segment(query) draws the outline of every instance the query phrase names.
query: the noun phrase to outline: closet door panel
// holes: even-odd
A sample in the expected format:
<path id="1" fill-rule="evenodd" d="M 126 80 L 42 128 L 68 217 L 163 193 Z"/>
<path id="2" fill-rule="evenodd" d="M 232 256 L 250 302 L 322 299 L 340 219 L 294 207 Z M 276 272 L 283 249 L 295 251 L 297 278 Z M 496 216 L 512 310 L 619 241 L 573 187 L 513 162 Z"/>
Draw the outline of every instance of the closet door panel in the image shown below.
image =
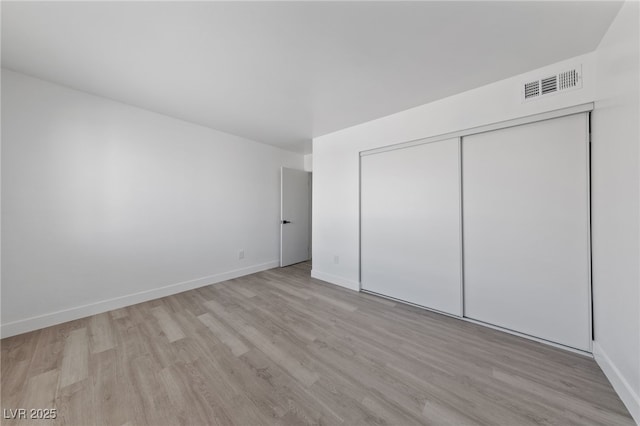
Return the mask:
<path id="1" fill-rule="evenodd" d="M 588 193 L 587 114 L 578 114 L 565 117 L 464 137 L 462 142 L 464 281 L 464 313 L 467 317 L 586 351 L 590 351 L 590 279 Z"/>
<path id="2" fill-rule="evenodd" d="M 461 315 L 460 183 L 459 172 L 459 140 L 457 138 L 363 156 L 361 160 L 361 284 L 363 289 L 455 315 Z"/>

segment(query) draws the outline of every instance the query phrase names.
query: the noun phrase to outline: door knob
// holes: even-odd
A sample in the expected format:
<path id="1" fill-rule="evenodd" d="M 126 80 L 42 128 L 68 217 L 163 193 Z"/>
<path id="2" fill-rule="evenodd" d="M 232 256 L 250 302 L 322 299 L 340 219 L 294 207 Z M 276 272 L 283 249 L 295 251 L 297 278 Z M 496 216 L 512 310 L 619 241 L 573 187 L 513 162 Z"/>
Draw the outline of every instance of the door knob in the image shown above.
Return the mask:
<path id="1" fill-rule="evenodd" d="M 282 220 L 281 222 L 282 224 L 286 224 L 291 223 L 290 221 L 286 220 Z"/>

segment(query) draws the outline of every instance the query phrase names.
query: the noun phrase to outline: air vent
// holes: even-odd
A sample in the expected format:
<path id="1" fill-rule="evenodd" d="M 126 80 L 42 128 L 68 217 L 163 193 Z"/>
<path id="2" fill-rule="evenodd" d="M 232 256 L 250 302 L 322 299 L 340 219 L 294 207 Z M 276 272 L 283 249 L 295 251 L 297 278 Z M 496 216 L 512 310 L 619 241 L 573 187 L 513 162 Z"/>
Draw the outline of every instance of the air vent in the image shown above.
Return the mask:
<path id="1" fill-rule="evenodd" d="M 582 87 L 582 79 L 581 66 L 576 68 L 553 75 L 544 77 L 540 79 L 523 83 L 521 87 L 521 98 L 523 101 L 527 101 L 555 93 L 574 89 L 578 89 Z"/>
<path id="2" fill-rule="evenodd" d="M 541 80 L 542 94 L 543 95 L 557 91 L 557 76 L 551 76 L 553 77 L 548 77 Z"/>
<path id="3" fill-rule="evenodd" d="M 577 86 L 579 76 L 577 70 L 571 70 L 558 74 L 559 82 L 559 90 L 562 90 L 575 87 Z"/>
<path id="4" fill-rule="evenodd" d="M 539 81 L 535 81 L 533 82 L 525 83 L 524 88 L 524 98 L 527 99 L 539 96 L 540 94 L 540 83 Z"/>

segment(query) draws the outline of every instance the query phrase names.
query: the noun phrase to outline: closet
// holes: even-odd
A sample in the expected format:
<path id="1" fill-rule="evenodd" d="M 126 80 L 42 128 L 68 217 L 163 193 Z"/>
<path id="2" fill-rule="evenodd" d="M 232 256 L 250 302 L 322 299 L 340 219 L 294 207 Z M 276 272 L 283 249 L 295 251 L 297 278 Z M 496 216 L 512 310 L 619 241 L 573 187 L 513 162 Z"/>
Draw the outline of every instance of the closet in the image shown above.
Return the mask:
<path id="1" fill-rule="evenodd" d="M 587 352 L 591 351 L 591 296 L 590 273 L 588 115 L 586 108 L 563 115 L 555 114 L 457 133 L 443 139 L 430 139 L 361 153 L 360 225 L 361 229 L 361 290 L 366 291 Z"/>

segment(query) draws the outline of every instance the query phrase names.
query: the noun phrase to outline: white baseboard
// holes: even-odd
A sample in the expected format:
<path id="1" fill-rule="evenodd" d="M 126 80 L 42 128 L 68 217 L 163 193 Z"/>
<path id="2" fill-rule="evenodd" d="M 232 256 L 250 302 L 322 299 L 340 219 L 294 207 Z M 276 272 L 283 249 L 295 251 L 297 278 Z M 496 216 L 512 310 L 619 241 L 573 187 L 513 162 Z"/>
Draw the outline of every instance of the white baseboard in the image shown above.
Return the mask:
<path id="1" fill-rule="evenodd" d="M 311 273 L 311 277 L 317 279 L 333 284 L 355 291 L 359 291 L 359 282 L 346 279 L 345 278 L 322 272 L 312 269 Z"/>
<path id="2" fill-rule="evenodd" d="M 158 288 L 100 301 L 28 318 L 7 323 L 0 326 L 0 336 L 4 338 L 66 322 L 140 303 L 183 292 L 189 290 L 274 268 L 279 266 L 279 260 L 272 261 L 205 277 L 169 285 Z"/>
<path id="3" fill-rule="evenodd" d="M 629 411 L 636 423 L 640 425 L 640 395 L 637 394 L 606 353 L 597 341 L 593 341 L 593 350 L 594 358 L 609 380 L 620 398 Z"/>

